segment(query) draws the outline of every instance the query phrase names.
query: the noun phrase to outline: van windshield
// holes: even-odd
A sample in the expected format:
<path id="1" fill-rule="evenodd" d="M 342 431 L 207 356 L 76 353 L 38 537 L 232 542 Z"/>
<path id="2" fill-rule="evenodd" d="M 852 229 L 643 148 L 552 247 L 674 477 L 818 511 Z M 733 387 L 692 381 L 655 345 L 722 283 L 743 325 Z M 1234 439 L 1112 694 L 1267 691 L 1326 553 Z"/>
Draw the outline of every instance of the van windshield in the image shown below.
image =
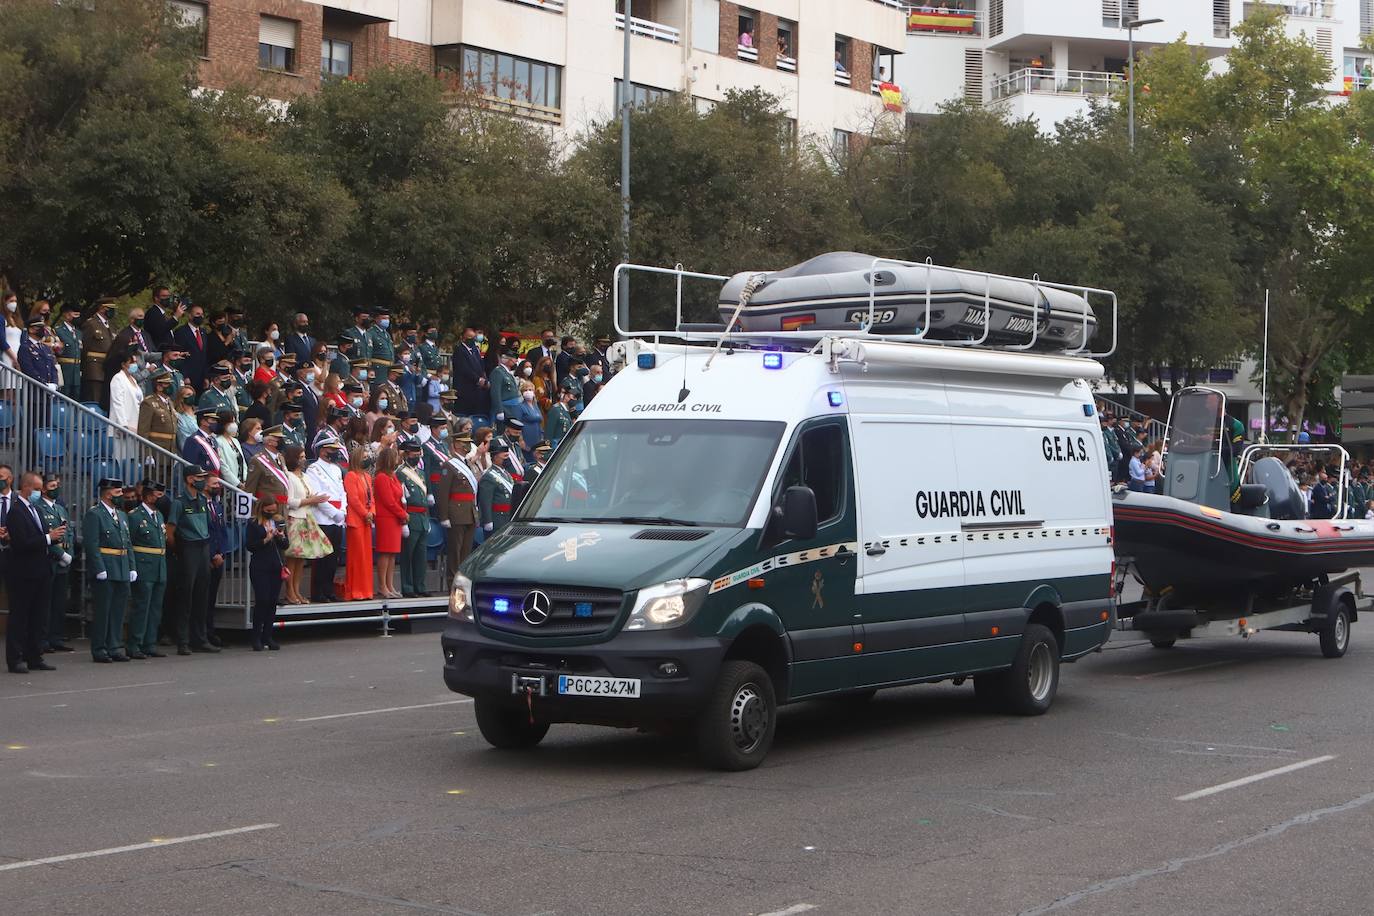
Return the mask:
<path id="1" fill-rule="evenodd" d="M 558 450 L 521 505 L 516 518 L 523 521 L 621 521 L 634 524 L 676 524 L 727 527 L 743 527 L 785 430 L 782 422 L 667 419 L 618 419 L 580 422 Z"/>

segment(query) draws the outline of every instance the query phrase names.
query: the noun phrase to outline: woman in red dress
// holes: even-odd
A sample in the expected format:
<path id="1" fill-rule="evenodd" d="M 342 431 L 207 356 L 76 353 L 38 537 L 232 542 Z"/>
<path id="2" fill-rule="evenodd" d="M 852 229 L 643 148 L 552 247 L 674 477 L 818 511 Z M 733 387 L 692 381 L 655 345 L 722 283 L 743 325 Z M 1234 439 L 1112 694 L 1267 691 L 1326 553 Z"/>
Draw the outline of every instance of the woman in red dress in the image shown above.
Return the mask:
<path id="1" fill-rule="evenodd" d="M 396 560 L 401 549 L 402 529 L 409 517 L 405 507 L 403 486 L 395 474 L 399 464 L 399 453 L 393 445 L 380 450 L 377 459 L 375 481 L 376 503 L 376 540 L 378 591 L 381 596 L 391 598 L 400 598 L 402 594 L 393 587 L 393 578 Z"/>
<path id="2" fill-rule="evenodd" d="M 343 480 L 347 499 L 346 524 L 346 573 L 344 593 L 345 600 L 370 600 L 374 598 L 372 549 L 372 535 L 375 507 L 372 477 L 363 468 L 363 449 L 355 445 L 350 452 L 349 469 Z"/>

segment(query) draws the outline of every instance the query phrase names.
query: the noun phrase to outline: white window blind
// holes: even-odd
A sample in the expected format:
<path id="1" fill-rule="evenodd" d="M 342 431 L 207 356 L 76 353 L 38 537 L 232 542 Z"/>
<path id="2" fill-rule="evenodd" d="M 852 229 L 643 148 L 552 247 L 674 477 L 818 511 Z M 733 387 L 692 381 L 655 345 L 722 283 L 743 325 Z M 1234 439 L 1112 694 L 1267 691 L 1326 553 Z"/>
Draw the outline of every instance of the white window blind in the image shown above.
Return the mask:
<path id="1" fill-rule="evenodd" d="M 190 27 L 203 28 L 205 17 L 205 6 L 197 2 L 184 2 L 184 0 L 171 0 L 170 5 L 179 15 L 181 25 Z"/>
<path id="2" fill-rule="evenodd" d="M 267 16 L 262 16 L 260 22 L 259 43 L 284 48 L 295 49 L 297 40 L 297 21 Z"/>

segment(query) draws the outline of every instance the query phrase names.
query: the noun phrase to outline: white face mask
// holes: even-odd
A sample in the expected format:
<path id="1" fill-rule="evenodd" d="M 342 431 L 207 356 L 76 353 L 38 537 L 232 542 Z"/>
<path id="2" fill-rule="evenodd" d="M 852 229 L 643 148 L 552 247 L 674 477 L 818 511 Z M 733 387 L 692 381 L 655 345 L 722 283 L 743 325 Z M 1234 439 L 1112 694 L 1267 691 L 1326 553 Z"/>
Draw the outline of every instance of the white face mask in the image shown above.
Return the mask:
<path id="1" fill-rule="evenodd" d="M 278 329 L 274 329 L 269 333 L 269 338 L 274 341 L 279 339 L 280 333 Z"/>
<path id="2" fill-rule="evenodd" d="M 533 401 L 535 397 L 535 391 L 525 391 L 522 395 L 525 401 Z"/>
<path id="3" fill-rule="evenodd" d="M 355 407 L 362 407 L 363 400 L 361 396 L 356 396 L 351 399 L 351 404 Z"/>
<path id="4" fill-rule="evenodd" d="M 263 443 L 264 435 L 262 431 L 256 431 L 253 435 L 252 439 L 255 444 Z"/>
<path id="5" fill-rule="evenodd" d="M 308 372 L 306 375 L 306 379 L 307 383 L 313 385 L 316 380 L 317 376 L 315 372 Z"/>
<path id="6" fill-rule="evenodd" d="M 17 301 L 10 301 L 5 303 L 5 307 L 7 311 L 12 313 L 17 310 Z"/>
<path id="7" fill-rule="evenodd" d="M 366 370 L 358 370 L 357 377 L 359 381 L 366 381 L 368 378 L 368 374 Z"/>
<path id="8" fill-rule="evenodd" d="M 395 431 L 395 428 L 391 426 L 387 426 L 384 430 L 384 435 L 394 435 Z"/>
<path id="9" fill-rule="evenodd" d="M 522 375 L 527 378 L 532 376 L 532 367 L 527 366 L 522 369 Z"/>
<path id="10" fill-rule="evenodd" d="M 233 437 L 237 435 L 239 428 L 238 424 L 236 422 L 232 422 L 226 425 L 224 432 L 229 437 Z"/>

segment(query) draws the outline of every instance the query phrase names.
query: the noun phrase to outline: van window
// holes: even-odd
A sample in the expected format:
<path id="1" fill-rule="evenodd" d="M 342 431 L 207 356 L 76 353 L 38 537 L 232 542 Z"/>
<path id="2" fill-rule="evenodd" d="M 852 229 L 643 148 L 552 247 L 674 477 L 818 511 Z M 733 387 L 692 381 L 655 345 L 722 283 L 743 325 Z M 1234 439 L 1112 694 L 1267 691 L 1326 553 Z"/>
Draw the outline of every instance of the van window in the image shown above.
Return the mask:
<path id="1" fill-rule="evenodd" d="M 823 525 L 833 521 L 843 512 L 845 477 L 845 456 L 843 428 L 834 423 L 807 430 L 803 435 L 799 446 L 793 453 L 783 474 L 779 497 L 789 486 L 808 486 L 815 493 L 819 521 Z"/>

